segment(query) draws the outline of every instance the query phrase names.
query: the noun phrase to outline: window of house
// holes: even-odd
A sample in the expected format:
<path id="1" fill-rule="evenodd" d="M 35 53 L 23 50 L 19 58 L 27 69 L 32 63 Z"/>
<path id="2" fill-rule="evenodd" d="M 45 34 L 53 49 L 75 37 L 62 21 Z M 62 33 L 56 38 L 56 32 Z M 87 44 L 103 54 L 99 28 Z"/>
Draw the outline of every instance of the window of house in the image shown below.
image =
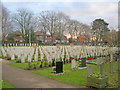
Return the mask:
<path id="1" fill-rule="evenodd" d="M 42 38 L 42 36 L 38 36 L 41 38 Z"/>
<path id="2" fill-rule="evenodd" d="M 48 39 L 50 36 L 47 36 Z"/>
<path id="3" fill-rule="evenodd" d="M 20 40 L 20 42 L 23 42 L 23 40 Z"/>

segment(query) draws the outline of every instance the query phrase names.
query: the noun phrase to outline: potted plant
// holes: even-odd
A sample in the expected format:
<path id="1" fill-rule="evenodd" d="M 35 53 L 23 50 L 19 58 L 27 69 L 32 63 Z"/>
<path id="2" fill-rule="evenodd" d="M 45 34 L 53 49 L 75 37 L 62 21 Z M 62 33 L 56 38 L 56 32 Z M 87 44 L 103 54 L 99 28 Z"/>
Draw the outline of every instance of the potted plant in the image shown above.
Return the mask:
<path id="1" fill-rule="evenodd" d="M 107 86 L 108 84 L 108 76 L 99 74 L 100 73 L 92 73 L 94 74 L 90 74 L 87 78 L 87 86 L 90 86 L 98 88 L 103 88 Z"/>

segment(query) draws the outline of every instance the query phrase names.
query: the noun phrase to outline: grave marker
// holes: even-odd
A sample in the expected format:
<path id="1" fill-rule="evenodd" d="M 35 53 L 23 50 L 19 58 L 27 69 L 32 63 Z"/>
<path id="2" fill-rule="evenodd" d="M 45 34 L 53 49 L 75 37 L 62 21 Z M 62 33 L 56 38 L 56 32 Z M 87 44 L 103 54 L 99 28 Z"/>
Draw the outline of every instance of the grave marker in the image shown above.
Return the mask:
<path id="1" fill-rule="evenodd" d="M 110 73 L 113 73 L 113 61 L 111 61 L 110 64 Z"/>
<path id="2" fill-rule="evenodd" d="M 110 60 L 111 58 L 110 65 L 110 73 L 113 73 L 113 55 L 112 52 L 110 56 L 111 56 Z"/>
<path id="3" fill-rule="evenodd" d="M 14 60 L 15 58 L 14 54 L 12 55 L 11 56 L 11 60 Z"/>
<path id="4" fill-rule="evenodd" d="M 92 66 L 87 66 L 87 75 L 88 77 L 91 73 L 92 75 Z"/>
<path id="5" fill-rule="evenodd" d="M 63 73 L 63 62 L 61 61 L 57 61 L 56 64 L 56 73 Z"/>
<path id="6" fill-rule="evenodd" d="M 118 63 L 118 71 L 120 71 L 120 56 L 119 54 Z"/>
<path id="7" fill-rule="evenodd" d="M 86 67 L 86 58 L 81 58 L 81 67 Z"/>
<path id="8" fill-rule="evenodd" d="M 72 60 L 72 68 L 73 70 L 76 66 L 76 61 L 74 60 Z"/>
<path id="9" fill-rule="evenodd" d="M 100 71 L 101 75 L 105 75 L 104 63 L 100 64 Z"/>
<path id="10" fill-rule="evenodd" d="M 28 62 L 31 62 L 31 57 L 32 56 L 28 55 Z"/>
<path id="11" fill-rule="evenodd" d="M 102 57 L 98 57 L 100 58 L 97 58 L 97 60 L 96 64 L 99 65 L 102 63 L 103 63 Z"/>

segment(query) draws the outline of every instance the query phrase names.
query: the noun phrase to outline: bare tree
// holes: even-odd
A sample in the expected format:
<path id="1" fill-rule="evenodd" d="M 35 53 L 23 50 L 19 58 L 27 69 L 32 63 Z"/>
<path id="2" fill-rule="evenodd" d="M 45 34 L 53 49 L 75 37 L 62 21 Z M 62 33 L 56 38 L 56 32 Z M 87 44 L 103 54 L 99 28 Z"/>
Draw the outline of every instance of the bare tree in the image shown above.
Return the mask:
<path id="1" fill-rule="evenodd" d="M 60 42 L 61 44 L 62 37 L 65 30 L 66 29 L 67 21 L 69 18 L 70 17 L 66 15 L 62 12 L 58 12 L 57 15 L 57 23 L 56 21 L 57 25 L 57 30 Z"/>
<path id="2" fill-rule="evenodd" d="M 57 20 L 57 13 L 53 11 L 46 11 L 47 15 L 47 21 L 46 21 L 48 26 L 47 27 L 48 30 L 52 38 L 52 42 L 54 42 L 53 39 L 54 41 L 53 37 L 54 39 L 54 35 L 57 30 L 56 31 L 57 27 L 57 22 L 56 24 Z"/>
<path id="3" fill-rule="evenodd" d="M 10 16 L 8 11 L 2 4 L 2 43 L 4 44 L 5 43 L 5 39 L 10 32 L 11 32 L 12 28 L 12 26 Z"/>
<path id="4" fill-rule="evenodd" d="M 37 21 L 38 19 L 39 30 L 40 28 L 43 32 L 43 40 L 45 44 L 46 33 L 48 32 L 49 25 L 48 27 L 49 24 L 48 21 L 48 12 L 46 11 L 42 11 L 39 15 Z"/>
<path id="5" fill-rule="evenodd" d="M 75 29 L 74 24 L 74 20 L 70 20 L 70 18 L 67 23 L 66 29 L 68 33 L 69 33 L 71 37 L 71 41 L 73 42 L 73 38 L 75 35 Z"/>
<path id="6" fill-rule="evenodd" d="M 82 24 L 80 30 L 81 28 L 81 32 L 83 32 L 85 37 L 85 39 L 87 42 L 90 38 L 91 32 L 90 26 L 86 24 Z"/>
<path id="7" fill-rule="evenodd" d="M 27 41 L 25 42 L 28 42 L 29 35 L 31 35 L 30 32 L 33 31 L 34 31 L 36 23 L 35 21 L 34 14 L 30 11 L 26 9 L 25 9 L 21 8 L 23 9 L 18 9 L 16 14 L 15 12 L 13 19 L 14 23 L 19 30 L 21 30 L 23 38 Z"/>
<path id="8" fill-rule="evenodd" d="M 118 42 L 118 32 L 113 28 L 111 28 L 110 32 L 105 33 L 105 36 L 103 37 L 105 41 L 109 43 L 110 44 L 114 44 L 115 46 Z"/>

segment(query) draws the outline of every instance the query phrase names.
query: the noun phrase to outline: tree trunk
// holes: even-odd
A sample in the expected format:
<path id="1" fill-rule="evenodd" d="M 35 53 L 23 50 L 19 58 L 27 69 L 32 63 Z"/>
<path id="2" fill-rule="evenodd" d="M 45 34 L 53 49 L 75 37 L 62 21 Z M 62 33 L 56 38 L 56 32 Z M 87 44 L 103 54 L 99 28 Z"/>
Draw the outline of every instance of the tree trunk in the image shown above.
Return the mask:
<path id="1" fill-rule="evenodd" d="M 46 30 L 44 33 L 43 40 L 43 41 L 45 45 L 46 34 Z"/>
<path id="2" fill-rule="evenodd" d="M 73 36 L 71 34 L 71 43 L 73 43 Z"/>
<path id="3" fill-rule="evenodd" d="M 54 37 L 52 33 L 52 44 L 54 41 Z"/>

